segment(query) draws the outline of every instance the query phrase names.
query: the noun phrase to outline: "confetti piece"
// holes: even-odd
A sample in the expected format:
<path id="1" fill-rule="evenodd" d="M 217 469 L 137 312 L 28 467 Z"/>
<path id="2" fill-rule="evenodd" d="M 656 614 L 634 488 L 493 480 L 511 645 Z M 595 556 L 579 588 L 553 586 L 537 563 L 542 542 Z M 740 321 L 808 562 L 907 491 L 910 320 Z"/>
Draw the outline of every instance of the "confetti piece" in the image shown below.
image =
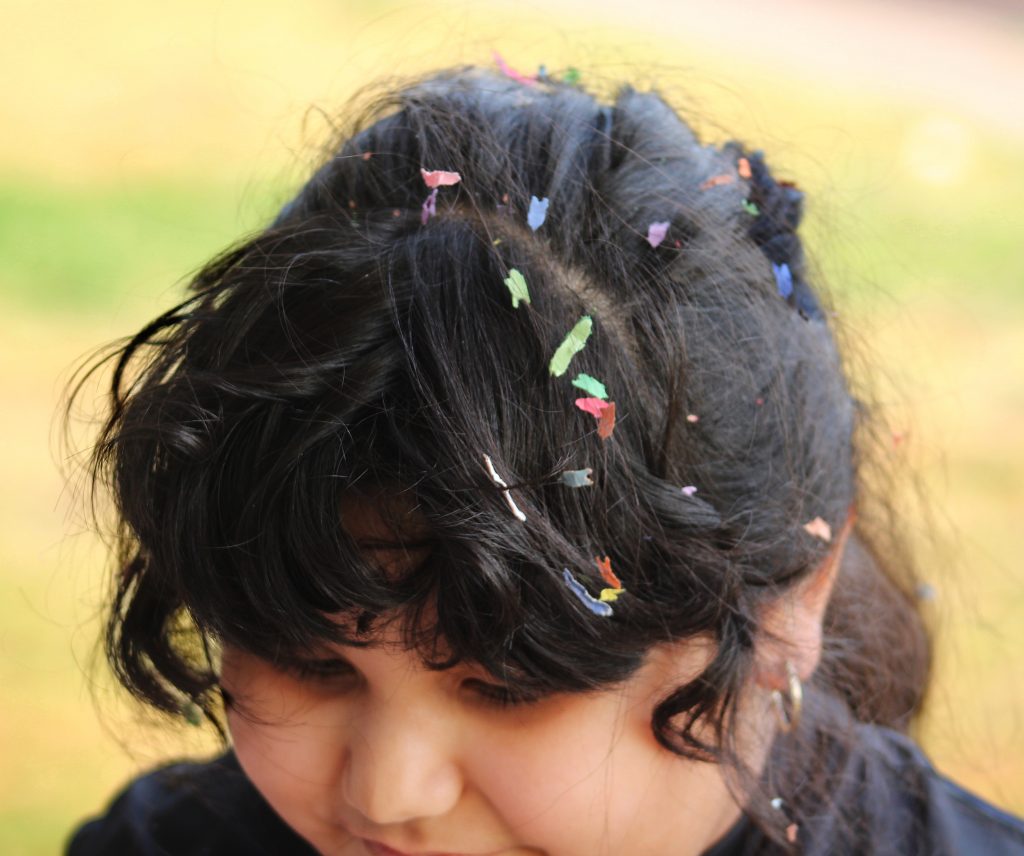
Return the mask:
<path id="1" fill-rule="evenodd" d="M 392 210 L 392 216 L 393 218 L 397 218 L 401 216 L 401 210 L 396 208 Z"/>
<path id="2" fill-rule="evenodd" d="M 690 497 L 697 493 L 697 489 L 696 486 L 689 485 L 681 488 L 682 493 L 687 496 Z"/>
<path id="3" fill-rule="evenodd" d="M 738 173 L 743 179 L 751 179 L 752 174 L 749 162 L 747 158 L 742 157 L 738 159 L 737 165 Z"/>
<path id="4" fill-rule="evenodd" d="M 720 174 L 712 177 L 704 181 L 700 186 L 700 190 L 706 190 L 718 186 L 730 184 L 734 181 L 734 176 L 727 174 Z"/>
<path id="5" fill-rule="evenodd" d="M 592 486 L 593 482 L 591 477 L 593 471 L 591 467 L 579 470 L 566 470 L 561 473 L 561 481 L 567 486 L 573 488 L 579 488 Z"/>
<path id="6" fill-rule="evenodd" d="M 700 417 L 695 414 L 687 414 L 686 420 L 691 423 L 697 423 Z"/>
<path id="7" fill-rule="evenodd" d="M 517 269 L 513 268 L 509 270 L 509 275 L 504 281 L 511 294 L 513 308 L 518 308 L 520 302 L 531 303 L 526 281 L 522 274 Z"/>
<path id="8" fill-rule="evenodd" d="M 619 595 L 625 592 L 625 589 L 619 588 L 604 588 L 600 593 L 599 600 L 603 602 L 613 602 L 617 600 Z"/>
<path id="9" fill-rule="evenodd" d="M 502 239 L 498 238 L 500 239 L 495 239 L 492 243 L 493 246 L 498 246 L 502 243 Z"/>
<path id="10" fill-rule="evenodd" d="M 579 373 L 576 378 L 572 381 L 572 385 L 587 392 L 592 396 L 606 401 L 608 397 L 606 387 L 598 380 L 585 373 Z"/>
<path id="11" fill-rule="evenodd" d="M 747 199 L 743 199 L 742 203 L 744 210 L 749 214 L 753 216 L 758 216 L 760 212 L 756 204 Z"/>
<path id="12" fill-rule="evenodd" d="M 608 604 L 592 597 L 582 584 L 576 580 L 568 569 L 563 569 L 563 578 L 566 584 L 569 588 L 590 611 L 596 615 L 608 617 L 613 614 L 612 607 Z"/>
<path id="13" fill-rule="evenodd" d="M 564 74 L 562 78 L 563 82 L 572 85 L 578 84 L 581 76 L 579 70 L 571 66 Z"/>
<path id="14" fill-rule="evenodd" d="M 186 720 L 190 725 L 195 726 L 201 725 L 202 720 L 200 708 L 193 702 L 189 701 L 182 707 L 182 712 Z"/>
<path id="15" fill-rule="evenodd" d="M 602 557 L 595 557 L 595 561 L 605 582 L 613 589 L 624 590 L 622 583 L 612 569 L 611 564 L 611 559 L 607 556 Z"/>
<path id="16" fill-rule="evenodd" d="M 763 406 L 764 402 L 764 398 L 760 397 L 758 397 L 755 402 L 757 406 Z"/>
<path id="17" fill-rule="evenodd" d="M 425 226 L 431 216 L 436 215 L 436 202 L 439 189 L 435 188 L 428 196 L 422 205 L 421 216 L 421 224 Z"/>
<path id="18" fill-rule="evenodd" d="M 507 484 L 497 473 L 489 456 L 484 454 L 483 459 L 489 474 L 493 482 L 501 488 L 505 499 L 515 517 L 522 522 L 526 522 L 526 516 L 518 507 L 512 497 Z"/>
<path id="19" fill-rule="evenodd" d="M 776 281 L 779 294 L 784 299 L 788 298 L 793 292 L 793 284 L 792 275 L 788 264 L 784 263 L 780 265 L 773 263 L 772 266 Z"/>
<path id="20" fill-rule="evenodd" d="M 786 833 L 787 840 L 791 843 L 795 843 L 797 839 L 798 831 L 798 827 L 796 823 L 792 823 L 787 826 Z"/>
<path id="21" fill-rule="evenodd" d="M 616 419 L 616 408 L 614 402 L 609 402 L 607 406 L 600 415 L 597 432 L 599 437 L 603 440 L 608 439 L 614 431 Z"/>
<path id="22" fill-rule="evenodd" d="M 780 810 L 783 804 L 783 801 L 781 797 L 776 797 L 771 800 L 771 805 L 773 809 Z"/>
<path id="23" fill-rule="evenodd" d="M 656 248 L 662 243 L 666 236 L 667 231 L 670 225 L 670 221 L 652 222 L 648 227 L 647 240 L 652 248 Z"/>
<path id="24" fill-rule="evenodd" d="M 527 218 L 528 224 L 533 231 L 536 231 L 545 221 L 549 202 L 548 198 L 540 199 L 532 195 Z"/>
<path id="25" fill-rule="evenodd" d="M 367 161 L 371 159 L 373 153 L 368 151 L 363 153 L 361 157 L 365 161 Z"/>
<path id="26" fill-rule="evenodd" d="M 498 52 L 494 50 L 493 57 L 495 62 L 501 72 L 508 77 L 521 83 L 532 86 L 536 83 L 534 78 L 523 74 L 510 67 Z"/>
<path id="27" fill-rule="evenodd" d="M 592 330 L 592 319 L 588 316 L 583 316 L 570 331 L 556 350 L 549 364 L 550 373 L 554 376 L 562 376 L 566 371 L 573 356 L 584 348 Z"/>
<path id="28" fill-rule="evenodd" d="M 830 525 L 819 516 L 804 525 L 803 529 L 811 535 L 817 537 L 826 542 L 830 542 L 832 537 Z"/>
<path id="29" fill-rule="evenodd" d="M 602 414 L 611 404 L 599 398 L 591 397 L 587 398 L 579 398 L 575 400 L 575 405 L 581 410 L 592 415 L 595 419 L 600 419 Z"/>
<path id="30" fill-rule="evenodd" d="M 439 170 L 428 170 L 421 168 L 420 172 L 427 187 L 432 188 L 437 188 L 441 186 L 448 186 L 456 184 L 462 180 L 459 172 Z"/>

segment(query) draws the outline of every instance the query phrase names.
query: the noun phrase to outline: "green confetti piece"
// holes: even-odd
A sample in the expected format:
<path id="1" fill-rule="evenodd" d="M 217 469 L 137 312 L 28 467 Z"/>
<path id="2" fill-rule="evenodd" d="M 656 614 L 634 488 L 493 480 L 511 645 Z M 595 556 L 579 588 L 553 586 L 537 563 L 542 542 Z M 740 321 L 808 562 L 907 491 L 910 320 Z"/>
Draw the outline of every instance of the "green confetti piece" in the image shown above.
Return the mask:
<path id="1" fill-rule="evenodd" d="M 756 204 L 745 198 L 742 202 L 743 207 L 746 212 L 753 216 L 758 216 L 760 212 Z"/>
<path id="2" fill-rule="evenodd" d="M 590 316 L 582 316 L 557 348 L 550 362 L 550 373 L 554 376 L 562 376 L 566 371 L 573 356 L 584 348 L 592 330 L 592 320 Z"/>
<path id="3" fill-rule="evenodd" d="M 607 391 L 603 383 L 589 375 L 584 373 L 579 373 L 576 378 L 572 381 L 572 385 L 587 392 L 592 396 L 604 400 L 608 399 Z"/>
<path id="4" fill-rule="evenodd" d="M 579 83 L 580 79 L 580 74 L 579 70 L 571 66 L 563 75 L 563 82 L 570 85 L 575 85 Z"/>
<path id="5" fill-rule="evenodd" d="M 200 708 L 193 702 L 188 702 L 183 707 L 182 712 L 187 722 L 193 726 L 199 726 L 202 720 Z"/>
<path id="6" fill-rule="evenodd" d="M 513 307 L 517 308 L 521 302 L 531 303 L 526 281 L 522 274 L 514 268 L 509 270 L 509 275 L 504 281 L 511 294 Z"/>

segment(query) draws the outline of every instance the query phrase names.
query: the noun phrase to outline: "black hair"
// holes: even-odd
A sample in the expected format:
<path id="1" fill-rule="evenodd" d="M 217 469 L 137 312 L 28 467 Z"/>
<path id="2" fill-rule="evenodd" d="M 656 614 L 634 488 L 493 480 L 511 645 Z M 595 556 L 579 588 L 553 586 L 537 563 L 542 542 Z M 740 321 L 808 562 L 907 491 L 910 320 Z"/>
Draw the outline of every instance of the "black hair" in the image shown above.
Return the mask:
<path id="1" fill-rule="evenodd" d="M 104 643 L 119 681 L 144 702 L 171 713 L 194 701 L 223 735 L 214 648 L 231 643 L 274 663 L 323 641 L 370 644 L 379 622 L 401 613 L 409 642 L 436 669 L 470 660 L 532 692 L 585 692 L 628 679 L 654 645 L 707 634 L 719 644 L 707 670 L 657 705 L 651 727 L 664 747 L 686 757 L 739 765 L 729 741 L 737 701 L 752 672 L 758 608 L 809 575 L 830 549 L 803 526 L 819 516 L 838 533 L 852 505 L 859 515 L 826 618 L 825 657 L 808 690 L 807 741 L 824 729 L 826 709 L 905 730 L 921 707 L 929 674 L 930 642 L 913 596 L 916 580 L 911 554 L 868 477 L 879 429 L 847 378 L 823 290 L 813 286 L 798 234 L 804 193 L 773 178 L 762 153 L 740 144 L 704 145 L 660 95 L 623 86 L 606 100 L 552 77 L 532 87 L 473 67 L 434 73 L 383 94 L 347 123 L 320 166 L 271 224 L 209 262 L 194 278 L 191 295 L 146 326 L 116 353 L 108 413 L 91 461 L 94 484 L 111 489 L 119 519 L 118 560 Z M 429 528 L 430 556 L 409 574 L 389 574 L 370 563 L 343 527 L 342 498 L 403 496 Z M 564 568 L 595 592 L 603 585 L 594 557 L 607 555 L 625 588 L 610 617 L 594 616 L 564 584 Z M 577 371 L 601 379 L 616 405 L 613 435 L 599 437 L 594 419 L 573 405 Z M 593 318 L 593 333 L 565 376 L 552 376 L 548 361 L 581 316 Z M 440 189 L 429 218 L 421 169 L 458 171 L 462 181 Z M 524 275 L 532 302 L 514 307 L 505 281 L 513 268 Z M 488 455 L 527 520 L 518 520 L 484 464 Z M 784 845 L 765 800 L 751 800 L 750 813 Z M 532 196 L 548 200 L 547 218 L 535 231 L 526 222 Z M 591 467 L 593 486 L 569 488 L 561 473 Z M 699 719 L 713 723 L 717 740 L 704 743 L 694 734 Z M 664 241 L 648 240 L 649 223 L 669 222 Z"/>

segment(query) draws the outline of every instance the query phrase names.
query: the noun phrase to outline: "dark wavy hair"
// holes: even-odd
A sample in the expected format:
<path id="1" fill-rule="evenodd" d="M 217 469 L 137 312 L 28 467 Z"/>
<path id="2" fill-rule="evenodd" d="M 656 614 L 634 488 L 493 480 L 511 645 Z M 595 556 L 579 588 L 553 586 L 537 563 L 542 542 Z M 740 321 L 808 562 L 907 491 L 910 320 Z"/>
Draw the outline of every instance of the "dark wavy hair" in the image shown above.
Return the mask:
<path id="1" fill-rule="evenodd" d="M 922 706 L 930 668 L 930 640 L 915 601 L 916 567 L 884 488 L 888 464 L 877 455 L 888 435 L 863 392 L 854 393 L 837 346 L 837 321 L 812 278 L 797 235 L 804 193 L 772 177 L 761 153 L 736 142 L 706 146 L 659 94 L 622 86 L 608 99 L 552 78 L 532 87 L 477 68 L 457 67 L 391 89 L 348 117 L 322 164 L 270 225 L 210 261 L 194 278 L 189 297 L 154 320 L 114 352 L 109 408 L 89 465 L 94 488 L 113 495 L 118 518 L 116 571 L 105 633 L 105 652 L 120 682 L 141 701 L 174 715 L 193 702 L 225 739 L 216 646 L 230 643 L 275 663 L 325 641 L 370 645 L 377 622 L 402 614 L 409 644 L 435 669 L 470 660 L 528 693 L 588 691 L 628 679 L 653 645 L 705 635 L 717 640 L 717 654 L 700 676 L 659 701 L 650 724 L 661 745 L 680 755 L 742 768 L 730 741 L 740 692 L 751 677 L 759 607 L 798 583 L 822 561 L 829 547 L 802 527 L 818 515 L 839 531 L 852 504 L 859 514 L 826 617 L 824 658 L 811 683 L 803 728 L 772 755 L 777 774 L 814 778 L 817 740 L 851 720 L 907 729 Z M 405 575 L 388 574 L 368 561 L 343 526 L 342 499 L 402 495 L 429 526 L 430 558 Z M 571 367 L 603 380 L 616 404 L 618 423 L 607 441 L 572 400 L 582 394 L 548 370 L 552 353 L 582 314 L 593 318 L 594 333 Z M 598 589 L 597 555 L 608 556 L 626 588 L 610 618 L 595 618 L 563 583 L 563 568 Z M 425 224 L 423 168 L 459 171 L 462 182 L 442 189 Z M 786 843 L 762 793 L 748 780 L 748 811 L 774 839 Z M 504 281 L 514 267 L 527 280 L 532 301 L 515 309 Z M 483 463 L 488 455 L 527 520 L 516 520 Z M 547 218 L 536 232 L 526 224 L 531 196 L 549 199 Z M 571 489 L 560 473 L 590 467 L 594 485 Z M 654 221 L 669 221 L 666 239 L 653 247 L 646 230 Z M 711 722 L 716 741 L 697 739 L 696 721 Z"/>

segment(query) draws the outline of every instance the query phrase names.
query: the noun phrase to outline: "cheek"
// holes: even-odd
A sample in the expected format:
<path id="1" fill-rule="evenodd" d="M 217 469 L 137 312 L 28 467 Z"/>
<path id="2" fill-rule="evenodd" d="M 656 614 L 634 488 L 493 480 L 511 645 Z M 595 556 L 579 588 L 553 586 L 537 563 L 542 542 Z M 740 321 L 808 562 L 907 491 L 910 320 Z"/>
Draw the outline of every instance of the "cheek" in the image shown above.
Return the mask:
<path id="1" fill-rule="evenodd" d="M 651 777 L 662 767 L 677 769 L 679 763 L 656 744 L 644 716 L 623 710 L 621 704 L 592 701 L 585 704 L 569 702 L 564 710 L 536 721 L 525 718 L 519 726 L 492 735 L 486 763 L 474 765 L 472 776 L 481 791 L 522 840 L 557 856 L 611 852 L 639 852 L 626 845 L 636 841 L 636 824 L 642 821 L 649 808 Z"/>

